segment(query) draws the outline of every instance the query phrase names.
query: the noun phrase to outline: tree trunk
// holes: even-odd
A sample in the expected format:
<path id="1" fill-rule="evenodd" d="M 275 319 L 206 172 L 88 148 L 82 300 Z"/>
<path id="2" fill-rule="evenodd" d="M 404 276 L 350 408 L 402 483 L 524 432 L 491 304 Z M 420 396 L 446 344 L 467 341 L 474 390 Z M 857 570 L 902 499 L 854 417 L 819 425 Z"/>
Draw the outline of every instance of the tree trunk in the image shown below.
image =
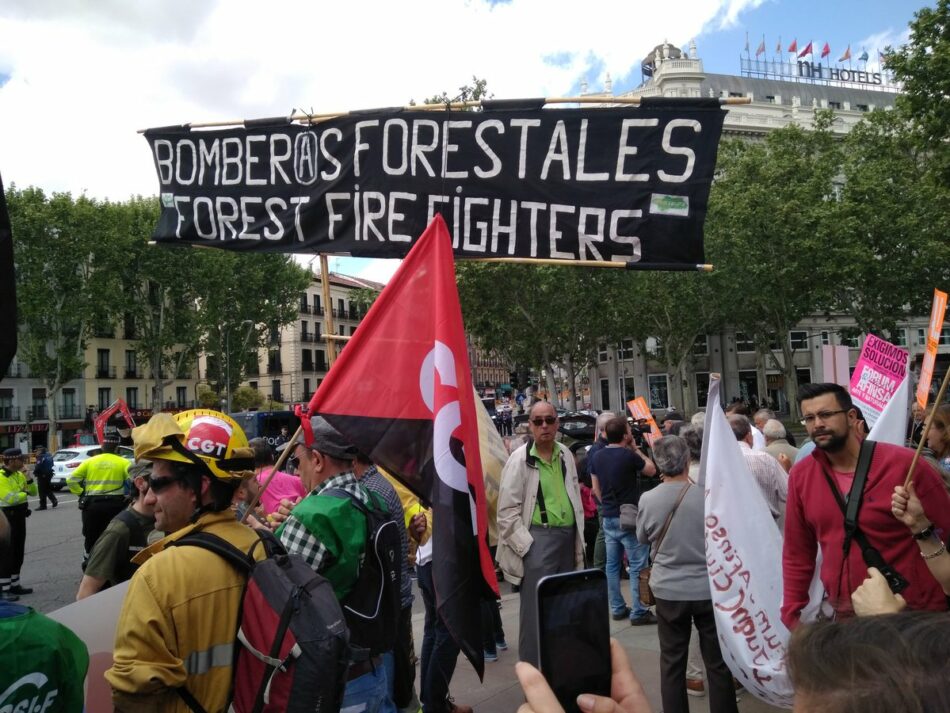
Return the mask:
<path id="1" fill-rule="evenodd" d="M 576 377 L 573 360 L 570 354 L 565 356 L 565 361 L 564 366 L 568 377 L 569 389 L 569 409 L 575 411 L 577 410 Z"/>
<path id="2" fill-rule="evenodd" d="M 686 367 L 686 361 L 685 359 L 680 362 L 677 371 L 677 377 L 681 387 L 680 391 L 681 395 L 681 406 L 684 416 L 691 414 L 696 410 L 697 406 L 693 397 L 693 393 L 689 383 Z"/>

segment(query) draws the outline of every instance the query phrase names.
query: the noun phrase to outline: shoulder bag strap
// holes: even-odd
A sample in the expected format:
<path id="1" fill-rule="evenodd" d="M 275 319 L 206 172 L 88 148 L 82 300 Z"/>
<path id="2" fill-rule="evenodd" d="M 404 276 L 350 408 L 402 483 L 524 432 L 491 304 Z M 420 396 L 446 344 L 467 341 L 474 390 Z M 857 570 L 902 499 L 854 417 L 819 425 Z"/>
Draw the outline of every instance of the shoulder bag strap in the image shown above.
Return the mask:
<path id="1" fill-rule="evenodd" d="M 675 513 L 684 498 L 687 491 L 692 484 L 691 482 L 687 482 L 681 491 L 672 509 L 667 517 L 657 541 L 656 547 L 651 554 L 651 560 L 655 558 L 658 553 L 664 539 L 667 533 L 672 520 Z"/>

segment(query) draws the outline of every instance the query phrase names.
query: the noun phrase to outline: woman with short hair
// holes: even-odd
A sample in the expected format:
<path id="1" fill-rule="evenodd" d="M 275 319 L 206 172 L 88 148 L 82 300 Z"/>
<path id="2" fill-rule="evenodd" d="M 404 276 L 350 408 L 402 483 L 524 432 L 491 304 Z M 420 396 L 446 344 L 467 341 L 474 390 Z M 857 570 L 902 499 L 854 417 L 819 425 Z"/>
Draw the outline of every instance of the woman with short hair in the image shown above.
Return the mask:
<path id="1" fill-rule="evenodd" d="M 695 623 L 706 669 L 711 713 L 738 713 L 732 674 L 725 664 L 719 646 L 706 566 L 704 538 L 704 496 L 702 488 L 696 486 L 689 480 L 690 448 L 681 436 L 666 436 L 653 443 L 653 458 L 664 481 L 660 485 L 642 495 L 638 506 L 637 537 L 641 543 L 652 543 L 653 566 L 649 583 L 655 597 L 661 655 L 661 685 L 662 707 L 665 713 L 688 713 L 689 708 L 685 682 L 691 624 Z"/>

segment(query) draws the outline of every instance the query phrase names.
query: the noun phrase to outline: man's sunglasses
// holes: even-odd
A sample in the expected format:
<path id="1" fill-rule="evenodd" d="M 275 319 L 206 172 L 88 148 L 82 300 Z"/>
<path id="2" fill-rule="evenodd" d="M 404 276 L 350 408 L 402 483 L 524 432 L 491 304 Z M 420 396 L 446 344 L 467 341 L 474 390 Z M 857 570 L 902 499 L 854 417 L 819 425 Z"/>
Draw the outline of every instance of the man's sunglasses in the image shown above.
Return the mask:
<path id="1" fill-rule="evenodd" d="M 295 455 L 292 455 L 287 458 L 286 463 L 291 469 L 295 471 L 299 468 L 300 462 L 300 458 Z"/>
<path id="2" fill-rule="evenodd" d="M 534 426 L 539 427 L 545 424 L 552 425 L 556 423 L 558 419 L 554 416 L 547 416 L 545 417 L 540 417 L 531 419 L 531 422 Z"/>
<path id="3" fill-rule="evenodd" d="M 170 486 L 181 481 L 181 478 L 174 476 L 162 478 L 154 478 L 149 476 L 148 481 L 149 489 L 156 494 L 161 492 Z"/>

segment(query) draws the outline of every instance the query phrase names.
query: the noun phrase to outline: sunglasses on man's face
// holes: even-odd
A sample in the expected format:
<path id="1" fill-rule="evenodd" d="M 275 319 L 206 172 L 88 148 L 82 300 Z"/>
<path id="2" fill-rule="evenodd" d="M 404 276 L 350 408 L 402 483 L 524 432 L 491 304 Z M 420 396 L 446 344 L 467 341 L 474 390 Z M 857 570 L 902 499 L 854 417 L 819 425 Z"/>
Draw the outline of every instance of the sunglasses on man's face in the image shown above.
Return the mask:
<path id="1" fill-rule="evenodd" d="M 295 471 L 299 468 L 300 462 L 300 458 L 295 455 L 290 455 L 287 460 L 287 463 L 290 468 Z"/>
<path id="2" fill-rule="evenodd" d="M 557 417 L 553 416 L 548 416 L 544 417 L 539 417 L 531 419 L 531 422 L 534 426 L 539 427 L 545 424 L 550 425 L 554 425 L 557 421 Z"/>
<path id="3" fill-rule="evenodd" d="M 149 476 L 148 480 L 149 488 L 152 492 L 157 494 L 168 488 L 170 486 L 181 481 L 180 477 L 173 476 L 161 478 L 156 478 Z"/>

